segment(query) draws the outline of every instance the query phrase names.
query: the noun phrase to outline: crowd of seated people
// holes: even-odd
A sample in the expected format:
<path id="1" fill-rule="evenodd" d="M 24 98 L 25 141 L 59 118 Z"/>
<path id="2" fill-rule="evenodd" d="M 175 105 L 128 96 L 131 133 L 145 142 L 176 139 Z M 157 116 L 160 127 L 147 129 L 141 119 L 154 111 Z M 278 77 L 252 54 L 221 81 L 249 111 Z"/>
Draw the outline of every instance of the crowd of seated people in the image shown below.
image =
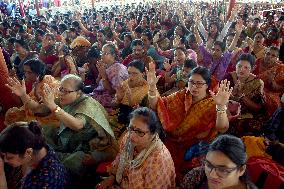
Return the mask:
<path id="1" fill-rule="evenodd" d="M 284 158 L 279 154 L 284 153 L 284 124 L 283 120 L 284 88 L 283 42 L 284 32 L 284 9 L 277 5 L 230 4 L 222 9 L 227 4 L 213 3 L 179 3 L 168 1 L 158 2 L 138 3 L 98 7 L 94 9 L 82 8 L 61 13 L 59 9 L 43 12 L 39 15 L 21 17 L 21 15 L 11 16 L 1 13 L 0 22 L 0 181 L 0 188 L 38 188 L 59 189 L 96 188 L 101 189 L 112 188 L 149 189 L 195 188 L 206 189 L 245 188 L 250 189 L 259 188 L 268 189 L 273 182 L 276 189 L 284 187 Z M 276 9 L 264 14 L 263 9 Z M 222 11 L 228 8 L 227 15 Z"/>

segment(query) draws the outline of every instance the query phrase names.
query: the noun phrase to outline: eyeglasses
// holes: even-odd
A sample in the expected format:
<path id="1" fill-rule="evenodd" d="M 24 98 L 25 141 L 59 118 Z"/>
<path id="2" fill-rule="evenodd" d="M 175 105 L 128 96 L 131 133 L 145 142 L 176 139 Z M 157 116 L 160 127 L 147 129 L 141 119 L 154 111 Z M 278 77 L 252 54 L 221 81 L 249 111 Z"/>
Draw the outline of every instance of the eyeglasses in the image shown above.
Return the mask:
<path id="1" fill-rule="evenodd" d="M 196 82 L 192 80 L 189 80 L 189 86 L 196 86 L 198 88 L 202 88 L 203 86 L 204 85 L 208 83 L 204 82 L 197 82 L 199 81 Z"/>
<path id="2" fill-rule="evenodd" d="M 214 169 L 217 175 L 218 176 L 222 178 L 224 178 L 228 177 L 231 173 L 239 168 L 239 166 L 233 168 L 229 168 L 217 166 L 215 166 L 208 161 L 206 160 L 203 161 L 203 167 L 204 165 L 205 172 L 210 174 L 213 170 Z"/>
<path id="3" fill-rule="evenodd" d="M 144 137 L 146 133 L 150 132 L 148 131 L 142 131 L 138 129 L 135 129 L 131 126 L 130 125 L 127 129 L 132 133 L 133 132 L 140 137 Z"/>
<path id="4" fill-rule="evenodd" d="M 62 87 L 60 87 L 59 90 L 61 93 L 66 94 L 67 94 L 78 91 L 79 90 L 66 90 Z"/>

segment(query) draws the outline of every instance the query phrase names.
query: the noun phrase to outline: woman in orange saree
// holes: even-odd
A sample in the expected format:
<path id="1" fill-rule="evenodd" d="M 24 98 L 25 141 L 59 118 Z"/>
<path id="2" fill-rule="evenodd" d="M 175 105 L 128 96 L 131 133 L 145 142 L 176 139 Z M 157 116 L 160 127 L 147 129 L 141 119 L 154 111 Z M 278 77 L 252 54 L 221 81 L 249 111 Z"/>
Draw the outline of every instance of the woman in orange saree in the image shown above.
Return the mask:
<path id="1" fill-rule="evenodd" d="M 45 75 L 45 67 L 44 63 L 37 59 L 32 59 L 27 61 L 24 65 L 25 80 L 30 82 L 33 81 L 33 90 L 28 94 L 31 98 L 31 99 L 41 103 L 42 99 L 44 87 L 44 84 L 48 84 L 55 92 L 55 94 L 59 95 L 59 82 L 49 75 Z M 12 123 L 19 121 L 24 121 L 28 122 L 32 120 L 36 120 L 42 124 L 40 125 L 51 124 L 49 125 L 59 126 L 59 122 L 51 112 L 47 110 L 45 114 L 41 114 L 37 113 L 36 114 L 37 110 L 31 110 L 24 104 L 21 108 L 15 107 L 11 108 L 6 112 L 5 119 L 5 125 L 9 125 Z"/>
<path id="2" fill-rule="evenodd" d="M 259 31 L 258 31 L 254 33 L 253 36 L 254 39 L 253 44 L 250 45 L 246 48 L 242 50 L 246 53 L 249 53 L 255 56 L 257 58 L 255 59 L 263 58 L 265 54 L 266 47 L 263 45 L 265 37 L 265 34 L 263 32 Z"/>
<path id="3" fill-rule="evenodd" d="M 284 91 L 284 65 L 278 60 L 279 54 L 279 49 L 276 47 L 271 47 L 269 48 L 268 48 L 264 57 L 264 58 L 257 60 L 255 68 L 253 72 L 255 74 L 261 79 L 264 81 L 264 92 L 266 99 L 266 107 L 270 117 L 281 104 L 280 98 Z"/>
<path id="4" fill-rule="evenodd" d="M 228 100 L 232 90 L 229 87 L 229 83 L 226 81 L 222 81 L 216 95 L 211 91 L 211 97 L 208 95 L 207 90 L 210 84 L 210 72 L 205 67 L 197 67 L 192 70 L 188 85 L 188 89 L 185 89 L 166 97 L 158 97 L 155 85 L 158 79 L 155 75 L 155 70 L 151 67 L 147 74 L 147 80 L 150 87 L 148 95 L 149 103 L 151 108 L 156 109 L 163 127 L 167 133 L 167 137 L 165 141 L 165 144 L 169 150 L 173 158 L 175 165 L 178 182 L 188 169 L 192 168 L 192 162 L 188 161 L 185 161 L 185 155 L 187 150 L 192 146 L 202 142 L 208 143 L 212 141 L 219 132 L 226 132 L 229 125 L 228 117 L 226 112 Z"/>

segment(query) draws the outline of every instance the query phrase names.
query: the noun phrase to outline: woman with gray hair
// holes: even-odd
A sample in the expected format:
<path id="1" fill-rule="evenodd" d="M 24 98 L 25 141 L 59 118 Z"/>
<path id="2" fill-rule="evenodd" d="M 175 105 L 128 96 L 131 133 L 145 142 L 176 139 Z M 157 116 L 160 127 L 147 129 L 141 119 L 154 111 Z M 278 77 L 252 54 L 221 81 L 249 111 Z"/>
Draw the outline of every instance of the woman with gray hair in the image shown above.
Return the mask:
<path id="1" fill-rule="evenodd" d="M 128 78 L 128 72 L 126 67 L 122 64 L 117 62 L 117 49 L 114 43 L 108 43 L 103 46 L 101 54 L 101 60 L 96 64 L 99 74 L 97 81 L 98 81 L 98 86 L 94 90 L 92 94 L 91 94 L 93 98 L 100 102 L 108 111 L 111 111 L 112 107 L 111 103 L 115 95 L 116 91 L 120 86 L 122 82 Z"/>
<path id="2" fill-rule="evenodd" d="M 47 85 L 44 86 L 44 93 L 42 97 L 43 105 L 49 109 L 60 121 L 60 127 L 56 128 L 49 126 L 44 126 L 44 131 L 46 138 L 48 144 L 52 146 L 62 162 L 72 173 L 80 175 L 84 173 L 84 163 L 92 163 L 97 164 L 103 161 L 111 161 L 115 156 L 117 152 L 117 147 L 113 132 L 107 119 L 107 114 L 102 105 L 92 98 L 87 96 L 82 93 L 83 85 L 81 78 L 75 75 L 69 74 L 62 78 L 60 89 L 59 99 L 55 99 L 54 90 Z M 20 82 L 15 80 L 11 89 L 15 94 L 19 94 L 19 91 L 25 90 L 23 85 L 20 84 Z M 31 99 L 30 99 L 26 102 L 35 109 L 41 105 Z"/>

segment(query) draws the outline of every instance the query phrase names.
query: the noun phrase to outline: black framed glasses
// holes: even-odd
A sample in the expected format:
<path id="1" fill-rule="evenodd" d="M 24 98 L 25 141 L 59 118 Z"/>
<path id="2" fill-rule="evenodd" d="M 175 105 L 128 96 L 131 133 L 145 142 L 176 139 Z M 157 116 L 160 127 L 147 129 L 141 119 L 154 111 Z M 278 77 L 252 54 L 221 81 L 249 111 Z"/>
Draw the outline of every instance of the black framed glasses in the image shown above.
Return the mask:
<path id="1" fill-rule="evenodd" d="M 62 86 L 61 88 L 60 86 L 59 91 L 64 94 L 68 94 L 73 92 L 77 92 L 79 90 L 65 90 Z"/>
<path id="2" fill-rule="evenodd" d="M 187 81 L 189 82 L 189 86 L 196 86 L 197 88 L 201 88 L 208 83 L 204 82 L 196 81 L 196 82 L 192 80 Z"/>
<path id="3" fill-rule="evenodd" d="M 132 133 L 134 133 L 140 137 L 144 137 L 149 131 L 142 131 L 138 129 L 133 128 L 133 127 L 130 126 L 126 128 Z"/>
<path id="4" fill-rule="evenodd" d="M 204 160 L 203 163 L 204 168 L 206 173 L 210 173 L 209 174 L 214 170 L 219 177 L 224 178 L 228 177 L 232 172 L 240 168 L 239 167 L 239 166 L 232 168 L 225 167 L 221 166 L 215 166 L 207 160 Z"/>

